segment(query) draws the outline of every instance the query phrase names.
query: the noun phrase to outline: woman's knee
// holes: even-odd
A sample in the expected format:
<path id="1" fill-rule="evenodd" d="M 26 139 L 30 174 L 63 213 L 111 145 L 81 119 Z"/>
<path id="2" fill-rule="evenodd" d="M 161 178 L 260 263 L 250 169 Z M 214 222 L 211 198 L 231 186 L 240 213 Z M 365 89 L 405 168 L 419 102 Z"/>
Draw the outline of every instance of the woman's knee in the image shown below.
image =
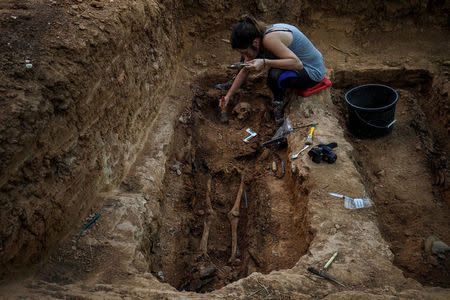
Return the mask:
<path id="1" fill-rule="evenodd" d="M 267 85 L 272 89 L 277 89 L 281 88 L 278 86 L 278 80 L 281 75 L 285 70 L 280 69 L 276 68 L 271 68 L 269 71 L 267 79 Z"/>

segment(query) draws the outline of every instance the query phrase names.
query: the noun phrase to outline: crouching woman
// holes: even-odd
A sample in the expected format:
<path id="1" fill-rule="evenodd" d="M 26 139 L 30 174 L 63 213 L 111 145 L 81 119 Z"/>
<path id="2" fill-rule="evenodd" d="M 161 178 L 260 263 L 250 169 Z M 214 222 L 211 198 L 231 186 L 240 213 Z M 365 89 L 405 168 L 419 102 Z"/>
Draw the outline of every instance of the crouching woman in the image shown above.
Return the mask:
<path id="1" fill-rule="evenodd" d="M 299 29 L 292 25 L 281 23 L 267 25 L 246 14 L 233 28 L 230 39 L 232 48 L 240 53 L 244 61 L 249 64 L 241 69 L 226 94 L 225 101 L 219 101 L 219 106 L 224 109 L 231 98 L 246 80 L 250 72 L 268 69 L 267 83 L 273 94 L 274 114 L 276 123 L 280 125 L 283 121 L 284 109 L 286 105 L 285 93 L 287 88 L 296 88 L 302 90 L 313 87 L 323 80 L 325 73 L 325 68 L 322 55 L 305 35 Z"/>

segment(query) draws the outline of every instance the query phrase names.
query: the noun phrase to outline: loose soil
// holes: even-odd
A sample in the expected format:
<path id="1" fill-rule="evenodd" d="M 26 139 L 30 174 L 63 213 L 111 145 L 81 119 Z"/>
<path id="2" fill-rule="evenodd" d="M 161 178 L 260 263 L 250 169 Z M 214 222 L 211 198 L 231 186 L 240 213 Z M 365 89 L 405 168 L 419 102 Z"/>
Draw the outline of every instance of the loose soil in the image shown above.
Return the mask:
<path id="1" fill-rule="evenodd" d="M 221 75 L 212 73 L 207 75 L 192 85 L 194 96 L 192 104 L 182 114 L 183 121 L 177 128 L 173 155 L 168 164 L 171 169 L 166 180 L 166 185 L 171 187 L 162 200 L 163 215 L 170 216 L 164 219 L 158 237 L 158 246 L 149 258 L 153 263 L 152 272 L 165 280 L 178 289 L 204 292 L 214 290 L 253 272 L 267 273 L 273 270 L 291 268 L 307 250 L 310 238 L 308 232 L 306 206 L 307 196 L 299 193 L 298 178 L 293 178 L 287 164 L 287 153 L 281 146 L 275 145 L 262 146 L 262 142 L 270 140 L 278 129 L 273 122 L 270 97 L 259 80 L 249 84 L 230 104 L 230 110 L 239 103 L 246 102 L 251 106 L 250 116 L 240 119 L 237 113 L 229 115 L 229 122 L 222 123 L 217 113 L 217 100 L 225 93 L 211 88 L 211 78 Z M 227 215 L 236 200 L 241 175 L 245 180 L 244 194 L 240 203 L 238 231 L 238 260 L 229 263 L 231 248 L 231 229 Z M 207 177 L 212 177 L 211 199 L 214 211 L 209 236 L 207 257 L 199 254 L 199 244 L 208 215 L 205 199 Z M 242 141 L 248 136 L 247 127 L 259 134 L 248 143 Z M 213 274 L 200 275 L 203 270 L 214 270 Z M 272 163 L 276 163 L 276 170 L 272 169 Z"/>

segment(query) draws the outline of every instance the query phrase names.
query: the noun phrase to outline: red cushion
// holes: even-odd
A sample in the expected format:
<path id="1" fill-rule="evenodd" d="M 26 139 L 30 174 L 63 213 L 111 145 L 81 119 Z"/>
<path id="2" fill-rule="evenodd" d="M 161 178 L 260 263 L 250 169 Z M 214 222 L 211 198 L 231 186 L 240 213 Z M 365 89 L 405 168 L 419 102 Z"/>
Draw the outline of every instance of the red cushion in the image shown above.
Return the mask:
<path id="1" fill-rule="evenodd" d="M 306 97 L 318 92 L 329 87 L 331 87 L 332 83 L 328 78 L 324 77 L 324 79 L 316 85 L 312 87 L 305 90 L 294 89 L 295 92 L 299 95 L 303 97 Z"/>

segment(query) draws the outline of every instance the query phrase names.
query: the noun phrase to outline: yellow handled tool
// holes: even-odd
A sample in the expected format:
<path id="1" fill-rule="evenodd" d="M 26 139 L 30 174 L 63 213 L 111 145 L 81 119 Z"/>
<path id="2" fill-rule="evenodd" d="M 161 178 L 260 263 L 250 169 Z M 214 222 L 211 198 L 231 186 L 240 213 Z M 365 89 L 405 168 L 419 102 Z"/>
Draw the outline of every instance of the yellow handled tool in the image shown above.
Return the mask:
<path id="1" fill-rule="evenodd" d="M 226 112 L 225 101 L 225 97 L 222 97 L 220 100 L 220 106 L 221 110 L 220 117 L 221 122 L 225 123 L 228 122 L 227 111 Z"/>
<path id="2" fill-rule="evenodd" d="M 310 129 L 310 131 L 307 137 L 306 144 L 306 145 L 310 145 L 313 144 L 313 135 L 316 125 L 317 124 L 313 124 Z"/>

